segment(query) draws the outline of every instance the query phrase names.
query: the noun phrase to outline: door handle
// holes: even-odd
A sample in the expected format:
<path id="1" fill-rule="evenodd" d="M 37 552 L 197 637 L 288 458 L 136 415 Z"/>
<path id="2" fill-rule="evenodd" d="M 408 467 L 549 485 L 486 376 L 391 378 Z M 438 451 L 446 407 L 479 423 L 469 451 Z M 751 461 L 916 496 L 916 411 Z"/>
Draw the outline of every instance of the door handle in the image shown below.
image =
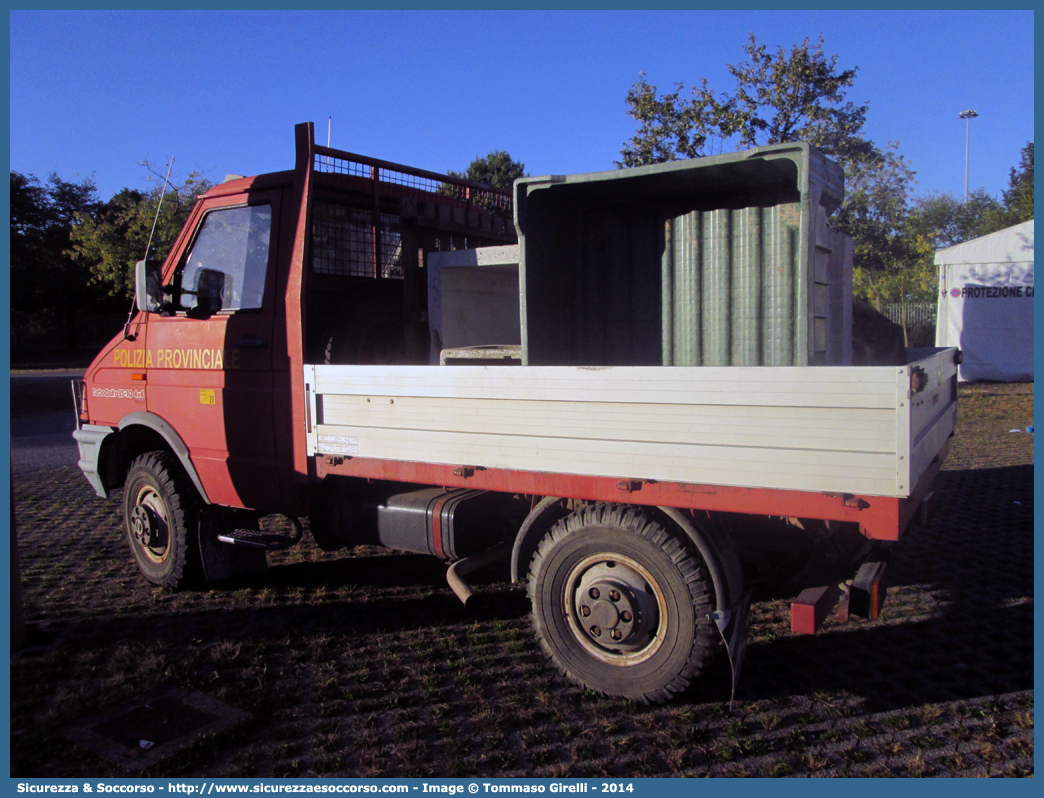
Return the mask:
<path id="1" fill-rule="evenodd" d="M 236 342 L 235 347 L 238 349 L 261 349 L 266 348 L 268 344 L 267 340 L 253 334 L 249 334 L 242 337 Z"/>

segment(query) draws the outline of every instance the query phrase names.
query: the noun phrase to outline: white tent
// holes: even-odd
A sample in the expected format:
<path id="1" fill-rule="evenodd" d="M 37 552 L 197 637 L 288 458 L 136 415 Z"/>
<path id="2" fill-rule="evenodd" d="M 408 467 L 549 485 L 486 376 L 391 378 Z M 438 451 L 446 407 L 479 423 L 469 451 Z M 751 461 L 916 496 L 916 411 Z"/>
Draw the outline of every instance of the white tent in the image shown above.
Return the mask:
<path id="1" fill-rule="evenodd" d="M 962 350 L 963 361 L 959 369 L 959 379 L 963 381 L 990 380 L 1013 382 L 1033 381 L 1034 220 L 1030 221 L 936 252 L 935 263 L 939 266 L 940 288 L 936 336 L 936 346 L 956 346 Z"/>

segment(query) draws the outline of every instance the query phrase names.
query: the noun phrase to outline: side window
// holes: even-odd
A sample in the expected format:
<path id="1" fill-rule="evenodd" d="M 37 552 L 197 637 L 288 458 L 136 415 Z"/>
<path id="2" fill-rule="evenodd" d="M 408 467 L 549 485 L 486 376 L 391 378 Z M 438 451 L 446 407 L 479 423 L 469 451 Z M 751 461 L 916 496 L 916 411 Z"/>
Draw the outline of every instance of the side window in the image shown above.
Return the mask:
<path id="1" fill-rule="evenodd" d="M 180 282 L 180 308 L 192 314 L 207 315 L 218 312 L 257 309 L 262 307 L 271 231 L 271 208 L 268 204 L 215 210 L 207 214 L 182 270 Z"/>

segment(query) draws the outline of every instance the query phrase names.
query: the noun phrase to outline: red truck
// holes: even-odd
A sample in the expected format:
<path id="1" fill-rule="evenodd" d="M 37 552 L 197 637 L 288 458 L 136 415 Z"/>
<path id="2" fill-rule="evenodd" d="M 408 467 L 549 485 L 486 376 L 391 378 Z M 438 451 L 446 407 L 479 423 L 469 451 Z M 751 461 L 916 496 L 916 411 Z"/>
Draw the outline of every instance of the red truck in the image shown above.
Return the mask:
<path id="1" fill-rule="evenodd" d="M 843 174 L 811 146 L 791 145 L 616 172 L 520 179 L 512 193 L 316 145 L 311 123 L 297 126 L 295 170 L 227 181 L 202 195 L 163 266 L 142 260 L 136 267 L 136 312 L 74 387 L 81 469 L 100 497 L 122 493 L 127 542 L 145 579 L 173 589 L 201 576 L 211 581 L 264 568 L 266 550 L 295 543 L 305 527 L 324 550 L 367 543 L 432 555 L 451 563 L 449 583 L 466 600 L 468 569 L 510 556 L 511 577 L 528 581 L 536 637 L 557 666 L 573 681 L 602 693 L 658 703 L 686 689 L 723 641 L 737 674 L 745 647 L 751 591 L 737 539 L 745 518 L 768 530 L 792 524 L 834 532 L 858 530 L 867 540 L 896 541 L 912 519 L 944 458 L 956 418 L 956 349 L 912 350 L 904 363 L 851 366 L 851 242 L 825 223 L 843 195 Z M 275 513 L 291 518 L 299 534 L 289 538 L 260 533 L 259 519 Z"/>

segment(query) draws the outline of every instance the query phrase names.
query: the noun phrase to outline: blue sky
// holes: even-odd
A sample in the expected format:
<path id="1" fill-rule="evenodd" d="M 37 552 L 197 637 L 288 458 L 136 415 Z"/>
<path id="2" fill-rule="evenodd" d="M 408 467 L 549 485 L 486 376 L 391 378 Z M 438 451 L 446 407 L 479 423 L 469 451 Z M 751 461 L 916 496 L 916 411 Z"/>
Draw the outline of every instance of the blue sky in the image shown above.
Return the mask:
<path id="1" fill-rule="evenodd" d="M 725 65 L 740 62 L 750 31 L 772 50 L 824 34 L 826 53 L 839 55 L 839 69 L 859 67 L 849 100 L 870 105 L 865 133 L 880 144 L 895 140 L 917 174 L 915 193 L 946 192 L 964 195 L 966 123 L 957 114 L 970 107 L 981 115 L 970 123 L 970 186 L 999 196 L 1034 129 L 1033 11 L 758 11 L 537 11 L 261 12 L 11 11 L 10 168 L 44 178 L 53 171 L 69 181 L 93 175 L 103 199 L 126 187 L 147 187 L 144 158 L 161 167 L 174 155 L 176 177 L 195 170 L 218 182 L 228 173 L 253 174 L 293 167 L 293 124 L 313 120 L 321 144 L 332 116 L 332 146 L 435 171 L 463 170 L 474 157 L 505 148 L 534 175 L 610 170 L 637 124 L 626 115 L 625 94 L 642 72 L 663 91 L 706 78 L 717 91 L 733 88 Z"/>

